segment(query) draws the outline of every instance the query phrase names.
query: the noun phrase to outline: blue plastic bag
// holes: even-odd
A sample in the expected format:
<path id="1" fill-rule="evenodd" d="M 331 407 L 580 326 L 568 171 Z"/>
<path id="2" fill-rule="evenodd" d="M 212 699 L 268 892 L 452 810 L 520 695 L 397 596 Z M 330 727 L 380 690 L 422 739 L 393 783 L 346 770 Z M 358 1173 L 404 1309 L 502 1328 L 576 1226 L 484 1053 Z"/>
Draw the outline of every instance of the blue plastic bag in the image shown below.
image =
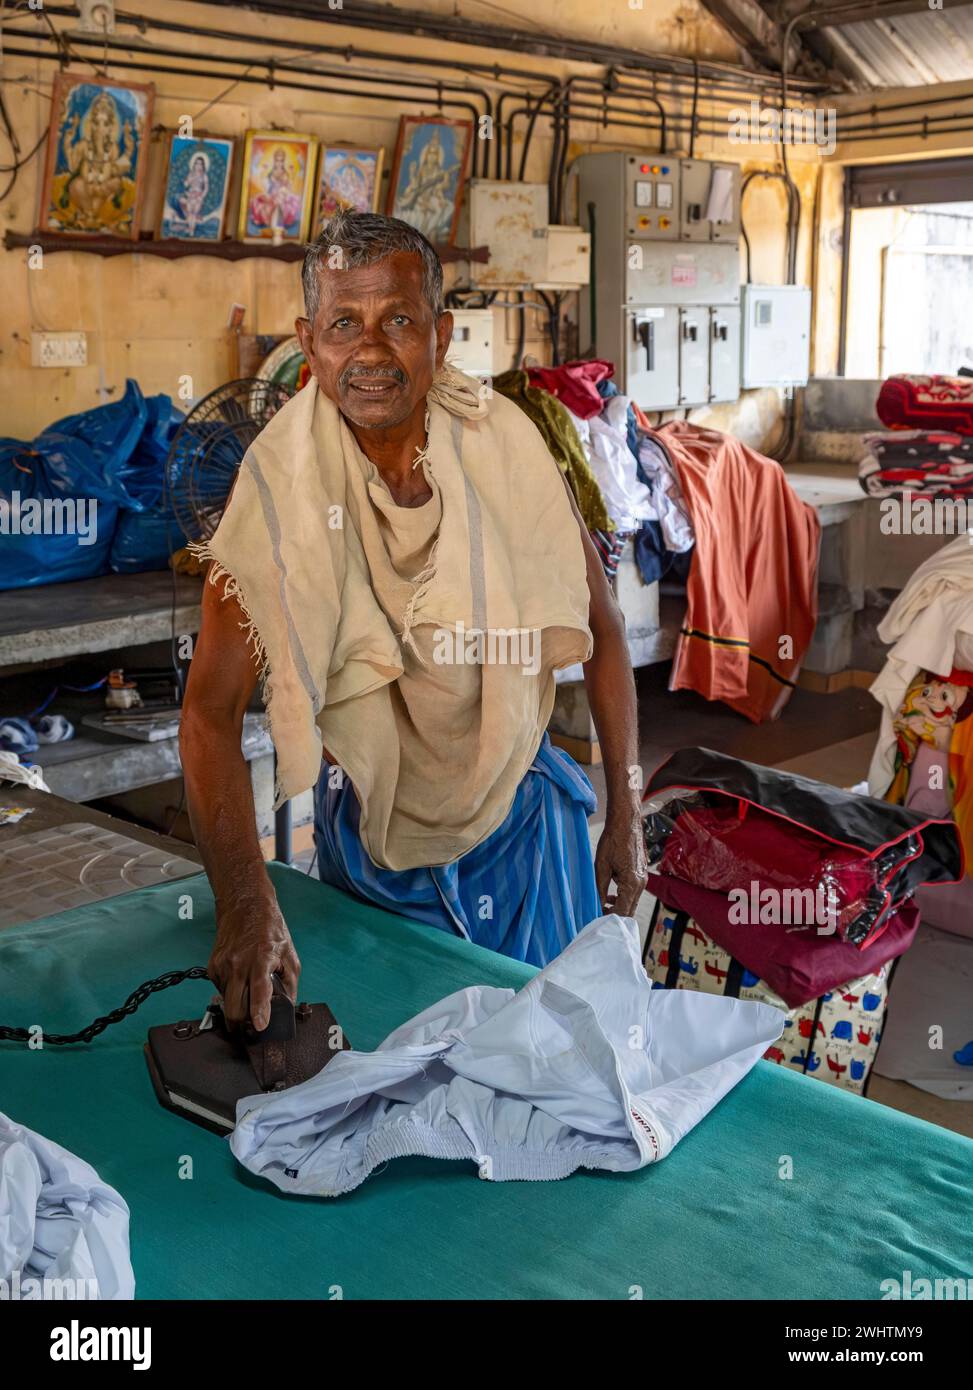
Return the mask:
<path id="1" fill-rule="evenodd" d="M 146 400 L 135 381 L 129 379 L 122 399 L 54 422 L 31 442 L 0 438 L 0 590 L 95 577 L 112 569 L 129 572 L 166 567 L 170 551 L 186 541 L 163 501 L 164 466 L 169 443 L 182 417 L 165 394 Z"/>
<path id="2" fill-rule="evenodd" d="M 186 544 L 188 539 L 177 520 L 165 491 L 164 470 L 172 438 L 184 416 L 165 394 L 146 400 L 147 416 L 142 433 L 124 472 L 125 489 L 128 501 L 120 512 L 110 556 L 110 567 L 114 572 L 127 573 L 167 569 L 171 553 Z"/>
<path id="3" fill-rule="evenodd" d="M 42 435 L 33 443 L 0 438 L 0 589 L 12 589 L 88 578 L 106 574 L 119 508 L 86 485 L 91 479 L 89 447 L 63 439 L 52 449 L 47 449 Z"/>

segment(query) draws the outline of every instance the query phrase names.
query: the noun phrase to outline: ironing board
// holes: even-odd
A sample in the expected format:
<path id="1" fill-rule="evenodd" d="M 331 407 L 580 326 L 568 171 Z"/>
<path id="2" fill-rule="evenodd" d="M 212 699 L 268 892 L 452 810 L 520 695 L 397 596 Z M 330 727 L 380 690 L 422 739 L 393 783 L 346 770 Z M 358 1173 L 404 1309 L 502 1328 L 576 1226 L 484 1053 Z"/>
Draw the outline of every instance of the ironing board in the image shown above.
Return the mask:
<path id="1" fill-rule="evenodd" d="M 141 1051 L 149 1025 L 201 1014 L 212 990 L 204 980 L 161 993 L 88 1046 L 36 1051 L 0 1042 L 0 1109 L 87 1159 L 129 1201 L 137 1294 L 144 1298 L 630 1299 L 881 1298 L 883 1279 L 973 1277 L 973 1223 L 969 1220 L 973 1141 L 764 1062 L 662 1162 L 633 1174 L 579 1173 L 561 1182 L 496 1184 L 479 1180 L 472 1164 L 399 1159 L 338 1200 L 287 1197 L 237 1166 L 225 1141 L 160 1108 L 154 1096 Z M 212 896 L 203 876 L 141 890 L 0 932 L 0 1021 L 71 1031 L 118 1004 L 141 980 L 206 961 L 214 929 Z M 371 1049 L 397 1024 L 456 989 L 475 983 L 520 987 L 532 970 L 430 928 L 360 904 L 281 865 L 270 871 L 303 964 L 301 998 L 329 1003 L 355 1047 Z"/>

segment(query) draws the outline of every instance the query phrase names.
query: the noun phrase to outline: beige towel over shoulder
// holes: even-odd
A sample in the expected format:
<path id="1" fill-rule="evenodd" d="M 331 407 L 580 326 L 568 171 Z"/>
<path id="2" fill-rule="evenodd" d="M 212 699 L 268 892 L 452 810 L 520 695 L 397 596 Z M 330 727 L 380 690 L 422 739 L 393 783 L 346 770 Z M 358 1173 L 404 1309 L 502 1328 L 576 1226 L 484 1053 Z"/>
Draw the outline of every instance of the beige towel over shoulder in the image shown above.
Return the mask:
<path id="1" fill-rule="evenodd" d="M 278 412 L 247 452 L 225 514 L 209 543 L 195 548 L 211 565 L 208 578 L 241 602 L 261 677 L 277 759 L 278 804 L 312 786 L 319 776 L 323 743 L 351 779 L 361 804 L 361 837 L 375 864 L 394 869 L 449 863 L 487 837 L 503 820 L 538 747 L 554 701 L 554 670 L 590 656 L 587 583 L 580 531 L 560 475 L 535 426 L 515 405 L 498 395 L 481 401 L 478 383 L 447 367 L 430 390 L 426 471 L 442 517 L 422 568 L 402 582 L 391 543 L 400 507 L 376 504 L 376 477 L 338 411 L 312 381 Z M 470 652 L 470 633 L 500 634 L 481 646 L 495 660 L 443 663 L 444 633 L 455 653 Z M 515 632 L 540 656 L 528 669 L 504 658 L 517 648 L 501 635 Z"/>

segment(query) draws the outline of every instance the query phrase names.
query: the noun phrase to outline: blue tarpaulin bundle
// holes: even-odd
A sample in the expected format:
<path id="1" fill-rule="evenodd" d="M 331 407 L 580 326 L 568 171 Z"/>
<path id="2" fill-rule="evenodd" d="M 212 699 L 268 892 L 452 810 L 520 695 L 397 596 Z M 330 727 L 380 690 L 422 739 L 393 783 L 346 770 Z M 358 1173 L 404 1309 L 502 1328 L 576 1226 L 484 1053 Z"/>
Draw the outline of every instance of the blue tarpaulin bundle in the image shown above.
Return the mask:
<path id="1" fill-rule="evenodd" d="M 171 438 L 183 417 L 166 394 L 146 399 L 133 379 L 128 381 L 122 399 L 54 422 L 31 442 L 0 438 L 0 590 L 87 578 L 113 571 L 128 572 L 166 568 L 170 551 L 184 545 L 185 538 L 164 497 L 164 465 Z"/>

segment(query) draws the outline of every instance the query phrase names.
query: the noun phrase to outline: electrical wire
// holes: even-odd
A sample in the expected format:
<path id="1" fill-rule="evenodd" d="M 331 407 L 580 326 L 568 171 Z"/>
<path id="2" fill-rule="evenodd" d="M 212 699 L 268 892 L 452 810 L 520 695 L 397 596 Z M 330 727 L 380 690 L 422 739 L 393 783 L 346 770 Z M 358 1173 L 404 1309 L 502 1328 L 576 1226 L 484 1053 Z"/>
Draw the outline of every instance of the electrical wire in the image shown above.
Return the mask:
<path id="1" fill-rule="evenodd" d="M 690 126 L 689 149 L 689 157 L 693 159 L 695 150 L 695 141 L 698 111 L 699 83 L 699 65 L 698 61 L 694 56 L 693 61 L 694 74 Z"/>
<path id="2" fill-rule="evenodd" d="M 133 1014 L 153 994 L 190 980 L 208 979 L 208 968 L 202 965 L 179 971 L 169 971 L 136 987 L 121 1006 L 94 1020 L 85 1027 L 72 1034 L 58 1034 L 41 1029 L 41 1036 L 44 1046 L 64 1046 L 90 1042 L 107 1028 L 122 1021 Z M 33 1042 L 38 1026 L 26 1027 L 3 1025 L 0 1029 L 0 1041 Z"/>
<path id="3" fill-rule="evenodd" d="M 751 183 L 756 179 L 761 178 L 778 181 L 784 184 L 788 205 L 785 236 L 785 283 L 795 283 L 796 269 L 796 224 L 799 220 L 799 208 L 795 201 L 795 195 L 799 196 L 795 185 L 789 176 L 779 171 L 763 170 L 753 170 L 742 180 L 740 200 L 740 213 L 741 235 L 744 242 L 746 262 L 746 283 L 752 283 L 751 262 L 751 244 L 746 228 L 743 213 L 744 196 Z"/>
<path id="4" fill-rule="evenodd" d="M 536 292 L 546 308 L 548 317 L 548 330 L 551 343 L 552 355 L 552 366 L 560 366 L 560 326 L 562 294 L 555 291 L 550 299 L 544 290 L 537 290 Z"/>
<path id="5" fill-rule="evenodd" d="M 65 683 L 56 685 L 40 704 L 25 716 L 28 721 L 37 717 L 47 709 L 61 691 L 65 690 L 78 693 L 90 693 L 102 687 L 107 683 L 108 677 L 104 676 L 97 681 L 89 685 L 74 685 Z"/>
<path id="6" fill-rule="evenodd" d="M 0 121 L 13 155 L 13 162 L 8 165 L 0 165 L 0 173 L 9 174 L 10 178 L 0 193 L 0 203 L 12 192 L 21 169 L 26 166 L 46 141 L 50 127 L 46 127 L 34 145 L 26 155 L 21 156 L 20 143 L 10 117 L 2 87 L 0 87 Z"/>

